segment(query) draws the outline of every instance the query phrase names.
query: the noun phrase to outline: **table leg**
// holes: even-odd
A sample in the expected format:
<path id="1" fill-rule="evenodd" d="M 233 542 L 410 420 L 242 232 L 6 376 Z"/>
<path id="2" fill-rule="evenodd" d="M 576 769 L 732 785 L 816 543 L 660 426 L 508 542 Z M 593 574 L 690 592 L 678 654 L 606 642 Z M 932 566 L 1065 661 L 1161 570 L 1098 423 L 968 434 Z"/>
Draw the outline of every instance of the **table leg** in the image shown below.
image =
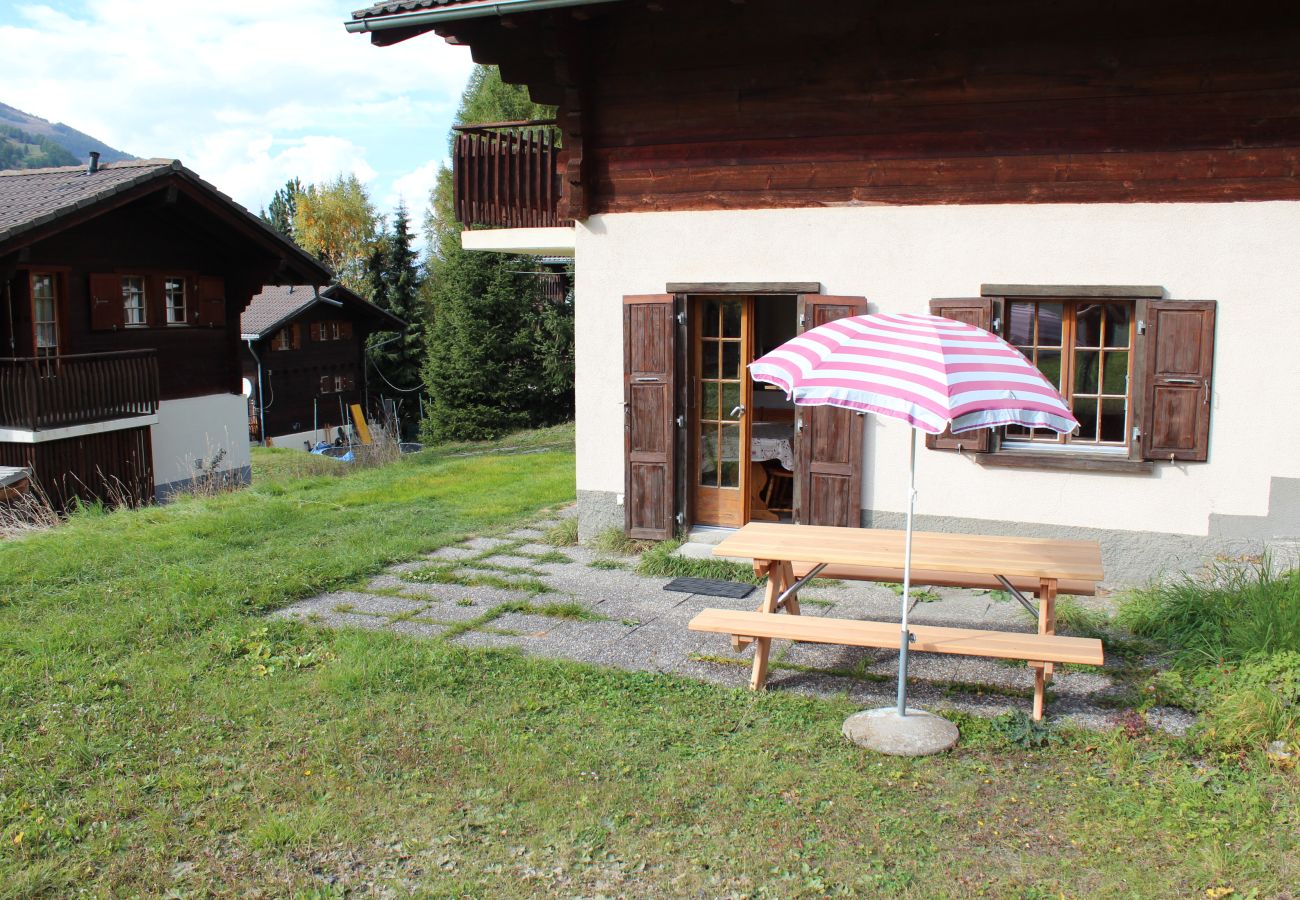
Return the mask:
<path id="1" fill-rule="evenodd" d="M 770 561 L 768 569 L 768 578 L 763 601 L 758 611 L 770 614 L 777 613 L 777 599 L 788 586 L 787 578 L 791 570 L 789 562 Z M 751 676 L 751 691 L 764 689 L 768 671 L 768 661 L 772 638 L 759 638 L 754 641 L 754 658 Z"/>
<path id="2" fill-rule="evenodd" d="M 792 615 L 801 615 L 801 609 L 798 598 L 798 592 L 796 591 L 788 596 L 783 604 L 787 612 Z M 792 563 L 789 561 L 783 561 L 779 563 L 781 568 L 783 581 L 786 588 L 795 583 Z"/>
<path id="3" fill-rule="evenodd" d="M 753 569 L 755 576 L 759 578 L 768 577 L 770 582 L 772 571 L 775 564 L 765 560 L 753 560 Z M 741 652 L 753 642 L 752 638 L 736 635 L 731 635 L 731 645 L 734 652 Z M 763 605 L 759 605 L 758 611 L 763 611 Z"/>
<path id="4" fill-rule="evenodd" d="M 1039 584 L 1038 634 L 1049 635 L 1055 634 L 1055 616 L 1057 588 L 1057 579 L 1042 578 Z M 1052 677 L 1054 667 L 1051 662 L 1031 664 L 1035 670 L 1035 683 L 1033 707 L 1033 719 L 1037 721 L 1043 718 L 1046 681 Z"/>

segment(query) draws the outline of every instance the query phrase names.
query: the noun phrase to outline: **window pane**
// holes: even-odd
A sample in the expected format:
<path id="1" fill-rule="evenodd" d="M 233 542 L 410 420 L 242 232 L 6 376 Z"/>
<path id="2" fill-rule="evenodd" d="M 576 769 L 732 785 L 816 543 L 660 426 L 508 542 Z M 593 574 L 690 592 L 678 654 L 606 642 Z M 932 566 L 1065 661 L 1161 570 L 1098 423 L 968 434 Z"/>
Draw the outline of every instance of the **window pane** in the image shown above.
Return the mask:
<path id="1" fill-rule="evenodd" d="M 1100 353 L 1096 351 L 1075 351 L 1075 367 L 1074 394 L 1097 394 L 1099 386 L 1099 371 Z"/>
<path id="2" fill-rule="evenodd" d="M 723 359 L 722 378 L 738 379 L 742 377 L 740 352 L 741 348 L 739 341 L 728 341 L 723 343 Z"/>
<path id="3" fill-rule="evenodd" d="M 36 346 L 40 349 L 48 349 L 57 347 L 57 338 L 55 325 L 51 323 L 39 323 L 36 328 Z"/>
<path id="4" fill-rule="evenodd" d="M 1129 346 L 1129 336 L 1131 317 L 1131 308 L 1126 304 L 1107 304 L 1105 320 L 1105 347 L 1125 348 Z"/>
<path id="5" fill-rule="evenodd" d="M 715 382 L 703 382 L 702 387 L 702 397 L 700 415 L 701 419 L 719 419 L 719 384 Z"/>
<path id="6" fill-rule="evenodd" d="M 728 419 L 736 419 L 731 415 L 731 411 L 741 403 L 741 385 L 737 382 L 729 382 L 723 384 L 723 391 L 721 411 L 721 417 Z"/>
<path id="7" fill-rule="evenodd" d="M 1073 411 L 1080 424 L 1080 429 L 1075 440 L 1082 441 L 1095 441 L 1097 437 L 1097 416 L 1098 410 L 1097 405 L 1098 401 L 1094 398 L 1082 398 L 1076 397 L 1073 402 Z"/>
<path id="8" fill-rule="evenodd" d="M 1030 345 L 1034 342 L 1033 321 L 1033 315 L 1034 305 L 1026 302 L 1014 301 L 1008 304 L 1009 308 L 1006 339 L 1011 343 L 1018 346 Z"/>
<path id="9" fill-rule="evenodd" d="M 1127 395 L 1128 379 L 1128 359 L 1129 355 L 1127 351 L 1109 351 L 1105 353 L 1103 381 L 1103 393 L 1115 395 Z"/>
<path id="10" fill-rule="evenodd" d="M 1063 304 L 1056 302 L 1038 303 L 1038 333 L 1037 344 L 1041 346 L 1058 347 L 1062 345 L 1062 330 Z"/>
<path id="11" fill-rule="evenodd" d="M 146 324 L 145 308 L 144 278 L 135 276 L 127 276 L 122 278 L 122 292 L 124 308 L 124 320 L 126 325 L 141 325 Z"/>
<path id="12" fill-rule="evenodd" d="M 702 342 L 702 350 L 701 377 L 708 378 L 717 378 L 719 373 L 718 367 L 719 357 L 718 342 L 706 340 Z"/>
<path id="13" fill-rule="evenodd" d="M 1057 350 L 1038 350 L 1037 367 L 1052 385 L 1059 391 L 1061 386 L 1061 351 Z"/>
<path id="14" fill-rule="evenodd" d="M 706 486 L 716 486 L 718 473 L 717 444 L 717 437 L 716 430 L 712 427 L 707 427 L 701 431 L 699 484 Z"/>
<path id="15" fill-rule="evenodd" d="M 740 427 L 736 425 L 727 425 L 720 428 L 722 433 L 720 455 L 720 486 L 725 487 L 738 487 L 740 448 Z"/>
<path id="16" fill-rule="evenodd" d="M 1029 438 L 1031 435 L 1031 430 L 1022 426 L 1016 425 L 1007 425 L 1005 431 L 1006 436 L 1014 438 Z"/>
<path id="17" fill-rule="evenodd" d="M 723 337 L 736 338 L 741 338 L 742 301 L 738 300 L 723 301 Z"/>
<path id="18" fill-rule="evenodd" d="M 1108 399 L 1102 401 L 1100 429 L 1101 441 L 1121 443 L 1126 442 L 1126 411 L 1127 401 L 1120 399 Z"/>
<path id="19" fill-rule="evenodd" d="M 1075 346 L 1080 347 L 1101 347 L 1101 339 L 1102 306 L 1098 304 L 1079 305 L 1076 314 L 1076 323 Z"/>
<path id="20" fill-rule="evenodd" d="M 183 324 L 186 320 L 185 310 L 186 306 L 185 298 L 184 281 L 178 277 L 169 277 L 164 280 L 164 288 L 167 322 L 171 324 Z"/>
<path id="21" fill-rule="evenodd" d="M 719 301 L 715 300 L 709 300 L 705 302 L 702 316 L 703 320 L 703 334 L 707 337 L 715 337 L 719 335 L 719 327 L 720 305 Z"/>

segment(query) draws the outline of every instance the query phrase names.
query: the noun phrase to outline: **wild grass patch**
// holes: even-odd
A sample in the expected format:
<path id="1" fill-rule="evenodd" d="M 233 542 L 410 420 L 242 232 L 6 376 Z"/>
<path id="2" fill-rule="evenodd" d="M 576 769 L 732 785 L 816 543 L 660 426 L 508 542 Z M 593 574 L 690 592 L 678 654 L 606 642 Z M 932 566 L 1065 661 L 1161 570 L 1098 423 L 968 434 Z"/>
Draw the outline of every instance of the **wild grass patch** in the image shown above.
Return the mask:
<path id="1" fill-rule="evenodd" d="M 560 521 L 546 530 L 542 538 L 542 542 L 557 547 L 576 546 L 578 542 L 578 522 L 576 517 L 568 517 Z"/>

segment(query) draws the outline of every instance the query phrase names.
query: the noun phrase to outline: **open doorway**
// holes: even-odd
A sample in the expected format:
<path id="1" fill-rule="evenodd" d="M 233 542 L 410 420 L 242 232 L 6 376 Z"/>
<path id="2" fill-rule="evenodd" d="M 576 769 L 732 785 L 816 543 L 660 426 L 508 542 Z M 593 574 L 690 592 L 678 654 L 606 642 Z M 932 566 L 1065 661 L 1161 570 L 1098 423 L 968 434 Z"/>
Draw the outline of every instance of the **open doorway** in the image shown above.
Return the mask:
<path id="1" fill-rule="evenodd" d="M 793 337 L 797 331 L 797 299 L 794 295 L 728 296 L 691 296 L 688 301 L 690 346 L 688 395 L 692 525 L 736 527 L 750 521 L 791 521 L 793 512 L 795 409 L 779 389 L 753 383 L 748 374 L 749 363 Z"/>

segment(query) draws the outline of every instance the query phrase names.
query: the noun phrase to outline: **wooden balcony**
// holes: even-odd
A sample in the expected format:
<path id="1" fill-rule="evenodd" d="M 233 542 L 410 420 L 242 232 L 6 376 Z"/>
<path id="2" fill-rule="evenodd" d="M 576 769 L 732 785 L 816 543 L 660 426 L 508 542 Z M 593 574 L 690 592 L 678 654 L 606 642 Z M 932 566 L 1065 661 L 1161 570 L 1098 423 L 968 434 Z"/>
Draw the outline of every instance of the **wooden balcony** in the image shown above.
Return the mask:
<path id="1" fill-rule="evenodd" d="M 158 411 L 159 387 L 157 360 L 153 350 L 132 351 L 34 358 L 0 358 L 0 427 L 34 431 L 54 429 L 110 420 L 154 415 Z"/>
<path id="2" fill-rule="evenodd" d="M 553 120 L 497 123 L 474 126 L 458 126 L 453 151 L 456 217 L 463 225 L 502 228 L 535 228 L 569 226 L 573 221 L 559 216 L 561 192 L 559 132 Z"/>

